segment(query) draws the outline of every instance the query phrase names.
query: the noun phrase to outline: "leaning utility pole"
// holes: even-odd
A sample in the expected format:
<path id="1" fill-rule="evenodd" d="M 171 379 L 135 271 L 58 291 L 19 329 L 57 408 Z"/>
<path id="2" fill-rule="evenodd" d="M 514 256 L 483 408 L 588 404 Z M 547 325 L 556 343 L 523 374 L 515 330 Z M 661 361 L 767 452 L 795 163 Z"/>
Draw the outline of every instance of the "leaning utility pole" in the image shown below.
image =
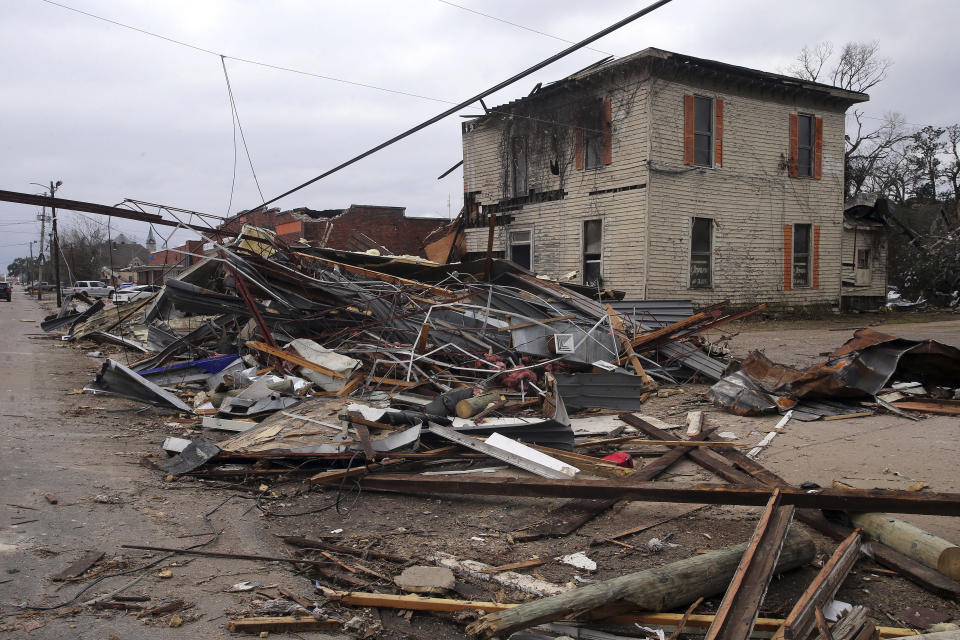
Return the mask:
<path id="1" fill-rule="evenodd" d="M 46 209 L 44 206 L 41 211 L 41 227 L 39 245 L 39 250 L 37 266 L 37 278 L 36 282 L 37 288 L 37 299 L 42 301 L 42 291 L 41 282 L 43 274 L 42 273 L 42 269 L 44 250 L 45 222 L 46 220 Z"/>
<path id="2" fill-rule="evenodd" d="M 57 228 L 57 215 L 55 206 L 51 203 L 52 219 L 53 241 L 51 250 L 53 254 L 54 266 L 55 274 L 54 272 L 57 302 L 58 307 L 62 306 L 62 295 L 60 281 L 59 242 Z M 55 198 L 55 194 L 56 188 L 63 184 L 59 179 L 56 183 L 50 181 L 50 191 L 51 199 Z"/>

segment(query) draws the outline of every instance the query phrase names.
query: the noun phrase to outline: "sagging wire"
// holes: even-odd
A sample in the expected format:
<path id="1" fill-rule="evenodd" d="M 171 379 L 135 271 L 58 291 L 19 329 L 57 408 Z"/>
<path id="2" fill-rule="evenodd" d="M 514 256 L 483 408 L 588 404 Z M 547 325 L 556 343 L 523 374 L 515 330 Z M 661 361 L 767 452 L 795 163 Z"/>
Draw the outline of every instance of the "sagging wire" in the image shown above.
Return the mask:
<path id="1" fill-rule="evenodd" d="M 66 607 L 77 601 L 86 592 L 104 580 L 130 574 L 149 569 L 176 556 L 176 553 L 171 553 L 161 557 L 142 566 L 101 576 L 75 594 L 72 598 L 60 604 L 49 606 L 44 606 L 10 603 L 3 603 L 8 606 L 20 609 L 27 609 L 41 611 L 50 611 Z M 214 525 L 210 517 L 217 511 L 231 500 L 235 498 L 252 499 L 251 497 L 238 494 L 229 496 L 210 511 L 204 514 L 202 518 L 210 528 L 212 537 L 210 540 L 187 547 L 183 550 L 191 550 L 204 547 L 214 542 L 220 537 L 221 533 Z"/>
<path id="2" fill-rule="evenodd" d="M 235 119 L 236 125 L 240 132 L 241 138 L 255 184 L 262 201 L 265 200 L 255 171 L 240 120 L 236 105 L 236 103 L 229 78 L 225 61 L 225 56 L 221 54 L 220 57 L 228 92 L 232 112 Z M 233 194 L 231 190 L 231 206 Z M 234 136 L 234 146 L 235 144 L 235 134 Z"/>

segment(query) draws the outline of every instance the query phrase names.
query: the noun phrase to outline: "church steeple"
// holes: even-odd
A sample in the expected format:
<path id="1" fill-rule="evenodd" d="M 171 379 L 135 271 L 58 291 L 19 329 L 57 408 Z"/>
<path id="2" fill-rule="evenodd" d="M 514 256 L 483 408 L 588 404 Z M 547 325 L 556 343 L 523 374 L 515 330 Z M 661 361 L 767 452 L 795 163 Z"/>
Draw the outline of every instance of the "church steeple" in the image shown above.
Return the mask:
<path id="1" fill-rule="evenodd" d="M 148 235 L 146 239 L 145 245 L 148 252 L 152 253 L 156 251 L 156 243 L 153 232 L 152 225 L 149 230 Z"/>

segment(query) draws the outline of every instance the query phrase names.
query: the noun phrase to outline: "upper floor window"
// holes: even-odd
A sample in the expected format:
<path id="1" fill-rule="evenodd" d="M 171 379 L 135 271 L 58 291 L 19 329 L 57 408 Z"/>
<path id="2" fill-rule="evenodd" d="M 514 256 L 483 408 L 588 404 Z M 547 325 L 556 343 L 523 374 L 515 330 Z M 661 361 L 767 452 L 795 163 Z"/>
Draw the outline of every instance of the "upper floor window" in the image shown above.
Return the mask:
<path id="1" fill-rule="evenodd" d="M 511 181 L 512 197 L 518 197 L 527 195 L 527 138 L 522 136 L 512 137 L 511 154 L 510 181 Z"/>
<path id="2" fill-rule="evenodd" d="M 687 94 L 684 97 L 684 130 L 683 151 L 685 164 L 708 167 L 719 167 L 722 162 L 723 136 L 723 99 Z"/>
<path id="3" fill-rule="evenodd" d="M 809 177 L 813 175 L 813 161 L 814 141 L 813 137 L 814 127 L 814 118 L 812 115 L 798 114 L 798 153 L 797 158 L 799 175 Z"/>
<path id="4" fill-rule="evenodd" d="M 612 163 L 612 144 L 611 101 L 607 100 L 594 100 L 579 106 L 576 111 L 576 121 L 574 131 L 574 162 L 576 170 L 589 169 L 596 169 Z"/>
<path id="5" fill-rule="evenodd" d="M 819 180 L 822 176 L 823 136 L 823 118 L 808 114 L 789 114 L 789 140 L 790 148 L 788 168 L 789 176 L 794 178 L 803 177 L 811 177 Z"/>

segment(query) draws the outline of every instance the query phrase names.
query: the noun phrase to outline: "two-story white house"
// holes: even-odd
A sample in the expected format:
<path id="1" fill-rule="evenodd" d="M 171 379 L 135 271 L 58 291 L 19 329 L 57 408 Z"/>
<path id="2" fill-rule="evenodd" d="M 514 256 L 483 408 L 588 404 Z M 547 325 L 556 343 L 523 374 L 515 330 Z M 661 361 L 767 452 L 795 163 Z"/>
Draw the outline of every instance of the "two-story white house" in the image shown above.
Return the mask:
<path id="1" fill-rule="evenodd" d="M 838 303 L 840 295 L 845 113 L 850 105 L 868 100 L 867 95 L 794 78 L 650 48 L 620 59 L 602 62 L 462 124 L 468 255 L 479 257 L 487 251 L 490 216 L 494 216 L 494 251 L 539 274 L 560 280 L 626 291 L 628 298 L 688 298 L 701 305 L 727 299 L 739 305 L 763 302 L 788 306 Z"/>

